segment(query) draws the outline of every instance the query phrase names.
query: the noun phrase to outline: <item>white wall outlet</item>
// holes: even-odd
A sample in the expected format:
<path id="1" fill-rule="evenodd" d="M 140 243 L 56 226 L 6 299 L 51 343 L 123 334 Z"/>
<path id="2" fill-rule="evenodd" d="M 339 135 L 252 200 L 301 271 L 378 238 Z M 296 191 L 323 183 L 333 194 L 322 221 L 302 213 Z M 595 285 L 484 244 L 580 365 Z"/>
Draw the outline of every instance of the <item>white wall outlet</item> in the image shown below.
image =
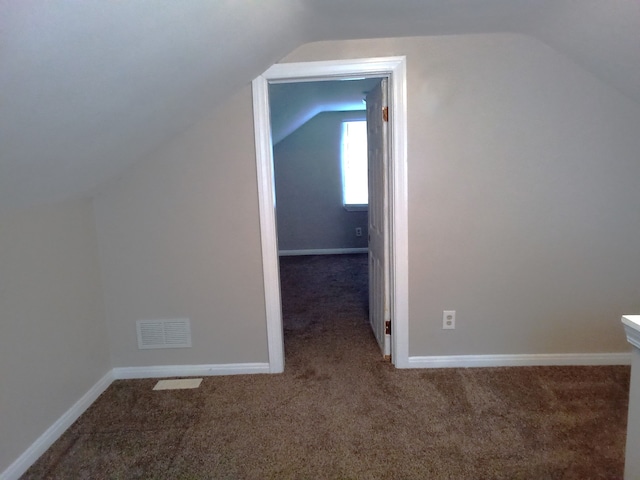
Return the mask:
<path id="1" fill-rule="evenodd" d="M 361 237 L 362 235 L 362 228 L 360 227 L 356 227 L 355 229 L 355 233 L 356 237 Z"/>
<path id="2" fill-rule="evenodd" d="M 455 323 L 456 311 L 452 310 L 446 310 L 444 311 L 443 312 L 443 317 L 442 319 L 443 323 L 442 328 L 445 329 L 455 329 Z"/>

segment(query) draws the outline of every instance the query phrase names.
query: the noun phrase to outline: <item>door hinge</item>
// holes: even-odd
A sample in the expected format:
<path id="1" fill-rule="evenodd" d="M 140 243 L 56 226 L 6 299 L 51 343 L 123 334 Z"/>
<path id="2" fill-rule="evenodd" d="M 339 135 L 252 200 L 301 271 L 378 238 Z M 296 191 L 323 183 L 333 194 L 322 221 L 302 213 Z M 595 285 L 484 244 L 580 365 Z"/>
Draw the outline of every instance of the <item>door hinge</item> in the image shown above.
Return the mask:
<path id="1" fill-rule="evenodd" d="M 385 334 L 387 335 L 391 335 L 391 321 L 389 320 L 387 321 L 385 321 Z"/>
<path id="2" fill-rule="evenodd" d="M 389 115 L 388 106 L 386 106 L 382 108 L 382 115 L 383 121 L 388 122 Z"/>

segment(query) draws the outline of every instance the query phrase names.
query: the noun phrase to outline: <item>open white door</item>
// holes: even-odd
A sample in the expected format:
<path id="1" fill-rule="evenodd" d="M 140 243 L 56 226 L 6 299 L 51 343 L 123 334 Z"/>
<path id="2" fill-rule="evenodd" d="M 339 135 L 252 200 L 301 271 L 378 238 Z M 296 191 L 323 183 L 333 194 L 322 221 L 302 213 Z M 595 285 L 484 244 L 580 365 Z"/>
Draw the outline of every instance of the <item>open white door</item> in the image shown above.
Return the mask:
<path id="1" fill-rule="evenodd" d="M 368 220 L 369 244 L 369 319 L 375 336 L 384 356 L 391 356 L 391 331 L 389 301 L 388 209 L 388 185 L 387 178 L 389 153 L 388 148 L 388 124 L 387 79 L 383 79 L 380 84 L 366 96 L 367 116 L 367 140 L 369 169 L 368 174 L 369 207 Z"/>

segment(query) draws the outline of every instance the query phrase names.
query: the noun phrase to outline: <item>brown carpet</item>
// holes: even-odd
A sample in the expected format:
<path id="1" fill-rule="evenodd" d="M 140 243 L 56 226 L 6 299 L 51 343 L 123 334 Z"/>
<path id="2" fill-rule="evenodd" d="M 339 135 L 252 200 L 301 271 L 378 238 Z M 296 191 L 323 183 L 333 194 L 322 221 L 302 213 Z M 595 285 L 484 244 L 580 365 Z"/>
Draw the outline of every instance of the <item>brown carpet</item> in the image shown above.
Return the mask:
<path id="1" fill-rule="evenodd" d="M 366 320 L 366 255 L 283 258 L 281 263 L 287 370 L 281 375 L 206 377 L 198 390 L 152 391 L 156 379 L 116 381 L 26 474 L 23 478 L 88 479 L 290 479 L 611 479 L 622 478 L 628 396 L 629 367 L 563 367 L 397 370 L 382 359 Z"/>

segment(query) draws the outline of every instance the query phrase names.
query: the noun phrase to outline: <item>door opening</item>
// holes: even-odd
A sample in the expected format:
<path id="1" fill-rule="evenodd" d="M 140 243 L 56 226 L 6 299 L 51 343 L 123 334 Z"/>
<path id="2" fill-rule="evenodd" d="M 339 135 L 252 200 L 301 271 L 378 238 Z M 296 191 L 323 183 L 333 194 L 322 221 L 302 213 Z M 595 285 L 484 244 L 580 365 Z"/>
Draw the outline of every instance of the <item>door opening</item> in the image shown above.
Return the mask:
<path id="1" fill-rule="evenodd" d="M 408 280 L 406 166 L 406 70 L 404 57 L 326 62 L 276 64 L 253 82 L 254 116 L 263 263 L 270 372 L 276 373 L 284 370 L 284 345 L 279 283 L 272 140 L 269 107 L 269 84 L 338 79 L 385 77 L 389 79 L 389 137 L 388 160 L 384 166 L 384 172 L 388 179 L 388 208 L 386 214 L 388 236 L 383 248 L 388 260 L 388 267 L 381 270 L 389 292 L 389 301 L 386 307 L 393 321 L 393 333 L 389 347 L 393 362 L 397 368 L 408 368 Z"/>

